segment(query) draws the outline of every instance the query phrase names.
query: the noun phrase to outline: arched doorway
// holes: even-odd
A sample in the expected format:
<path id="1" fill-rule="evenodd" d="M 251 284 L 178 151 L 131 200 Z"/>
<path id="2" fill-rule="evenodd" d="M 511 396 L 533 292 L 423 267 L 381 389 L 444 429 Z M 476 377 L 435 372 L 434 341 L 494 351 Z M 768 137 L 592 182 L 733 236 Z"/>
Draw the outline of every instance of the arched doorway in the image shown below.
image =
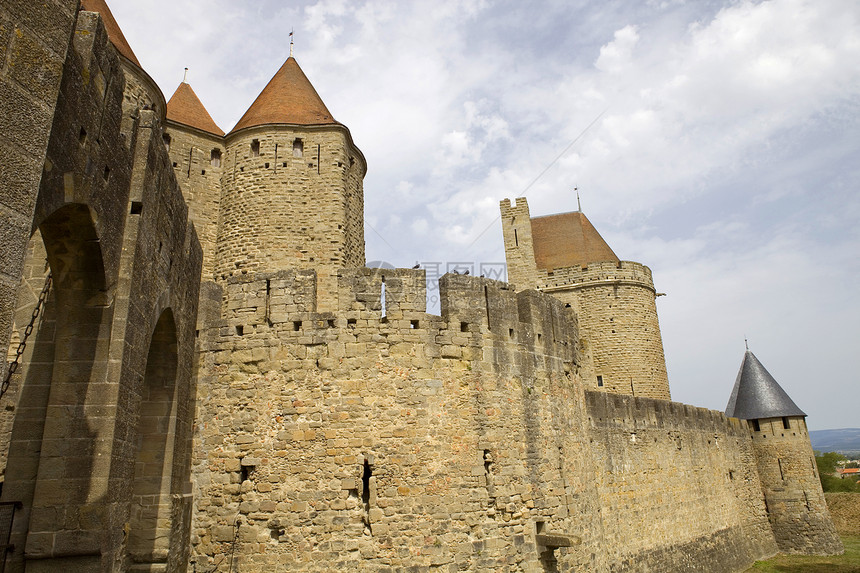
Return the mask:
<path id="1" fill-rule="evenodd" d="M 99 239 L 89 208 L 81 204 L 68 204 L 55 211 L 42 222 L 31 243 L 31 256 L 25 264 L 25 269 L 37 269 L 46 256 L 53 278 L 52 289 L 40 325 L 30 336 L 27 363 L 23 365 L 9 446 L 2 499 L 21 503 L 22 507 L 13 524 L 11 540 L 16 549 L 7 559 L 20 563 L 26 550 L 28 556 L 46 566 L 56 556 L 70 557 L 77 565 L 98 564 L 106 516 L 102 504 L 108 491 L 109 443 L 100 437 L 115 415 L 102 390 L 106 384 L 112 310 L 111 294 L 107 287 Z"/>
<path id="2" fill-rule="evenodd" d="M 176 383 L 178 358 L 176 326 L 172 310 L 166 309 L 159 317 L 151 339 L 141 391 L 132 497 L 128 551 L 132 563 L 166 563 L 170 544 L 171 520 L 173 451 L 176 431 Z"/>

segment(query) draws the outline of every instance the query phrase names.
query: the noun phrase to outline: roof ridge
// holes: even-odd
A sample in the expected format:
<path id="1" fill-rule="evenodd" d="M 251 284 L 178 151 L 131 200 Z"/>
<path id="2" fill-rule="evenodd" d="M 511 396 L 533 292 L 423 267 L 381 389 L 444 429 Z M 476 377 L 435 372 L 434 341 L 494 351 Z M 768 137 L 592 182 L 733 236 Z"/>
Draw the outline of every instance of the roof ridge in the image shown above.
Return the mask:
<path id="1" fill-rule="evenodd" d="M 275 74 L 232 130 L 231 133 L 250 127 L 271 124 L 317 125 L 338 124 L 298 64 L 294 57 L 290 56 Z"/>

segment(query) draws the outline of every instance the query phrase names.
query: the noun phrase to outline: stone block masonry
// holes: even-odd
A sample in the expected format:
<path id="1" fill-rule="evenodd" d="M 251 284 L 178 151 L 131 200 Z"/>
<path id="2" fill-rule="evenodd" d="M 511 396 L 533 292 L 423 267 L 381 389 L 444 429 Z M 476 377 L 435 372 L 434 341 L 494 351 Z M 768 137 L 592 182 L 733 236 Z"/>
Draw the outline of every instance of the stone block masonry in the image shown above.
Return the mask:
<path id="1" fill-rule="evenodd" d="M 227 281 L 220 312 L 205 319 L 211 326 L 201 335 L 198 410 L 201 421 L 195 446 L 196 506 L 192 538 L 197 566 L 213 566 L 218 556 L 235 550 L 237 566 L 254 571 L 277 569 L 319 571 L 352 567 L 379 571 L 398 568 L 521 571 L 570 570 L 637 571 L 643 567 L 702 572 L 701 563 L 717 564 L 711 570 L 735 571 L 775 551 L 745 426 L 718 413 L 667 402 L 584 391 L 581 379 L 581 353 L 574 312 L 559 301 L 530 290 L 515 294 L 509 285 L 475 277 L 447 275 L 440 282 L 442 316 L 426 315 L 423 270 L 339 270 L 337 312 L 316 312 L 312 271 L 250 274 Z"/>

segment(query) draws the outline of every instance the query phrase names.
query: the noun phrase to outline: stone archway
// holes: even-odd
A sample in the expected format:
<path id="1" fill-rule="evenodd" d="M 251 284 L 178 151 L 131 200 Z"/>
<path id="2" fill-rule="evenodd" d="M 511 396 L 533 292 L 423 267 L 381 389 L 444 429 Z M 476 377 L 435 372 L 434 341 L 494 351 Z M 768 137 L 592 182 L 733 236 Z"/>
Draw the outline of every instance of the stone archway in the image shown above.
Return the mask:
<path id="1" fill-rule="evenodd" d="M 171 520 L 173 451 L 176 435 L 176 384 L 178 359 L 176 326 L 172 310 L 166 309 L 159 318 L 151 338 L 143 382 L 141 386 L 140 413 L 137 435 L 128 547 L 132 570 L 151 571 L 151 565 L 166 563 L 170 544 Z"/>
<path id="2" fill-rule="evenodd" d="M 107 287 L 99 238 L 89 208 L 81 204 L 68 204 L 53 212 L 38 226 L 45 252 L 53 277 L 53 286 L 40 329 L 33 333 L 32 350 L 20 381 L 20 389 L 11 436 L 2 500 L 21 502 L 22 509 L 14 520 L 11 541 L 17 550 L 9 556 L 11 562 L 20 564 L 26 551 L 29 570 L 50 570 L 61 562 L 85 567 L 100 563 L 101 539 L 105 526 L 104 501 L 107 495 L 110 449 L 109 429 L 115 414 L 110 403 L 107 376 L 113 298 Z M 41 249 L 33 244 L 34 257 Z M 39 261 L 30 260 L 27 266 L 35 266 Z"/>

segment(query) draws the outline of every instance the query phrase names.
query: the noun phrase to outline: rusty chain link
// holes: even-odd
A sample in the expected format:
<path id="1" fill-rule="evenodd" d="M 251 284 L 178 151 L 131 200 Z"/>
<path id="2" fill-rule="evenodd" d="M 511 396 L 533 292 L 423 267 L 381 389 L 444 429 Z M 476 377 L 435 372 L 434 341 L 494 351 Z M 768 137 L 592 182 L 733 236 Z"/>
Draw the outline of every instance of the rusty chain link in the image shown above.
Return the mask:
<path id="1" fill-rule="evenodd" d="M 51 287 L 52 279 L 52 273 L 49 271 L 45 279 L 44 285 L 30 319 L 29 323 L 24 330 L 24 334 L 16 350 L 15 358 L 9 364 L 7 372 L 0 387 L 0 399 L 6 393 L 10 385 L 11 379 L 18 367 L 22 356 L 26 347 L 28 338 L 32 333 L 35 323 L 41 312 Z"/>

